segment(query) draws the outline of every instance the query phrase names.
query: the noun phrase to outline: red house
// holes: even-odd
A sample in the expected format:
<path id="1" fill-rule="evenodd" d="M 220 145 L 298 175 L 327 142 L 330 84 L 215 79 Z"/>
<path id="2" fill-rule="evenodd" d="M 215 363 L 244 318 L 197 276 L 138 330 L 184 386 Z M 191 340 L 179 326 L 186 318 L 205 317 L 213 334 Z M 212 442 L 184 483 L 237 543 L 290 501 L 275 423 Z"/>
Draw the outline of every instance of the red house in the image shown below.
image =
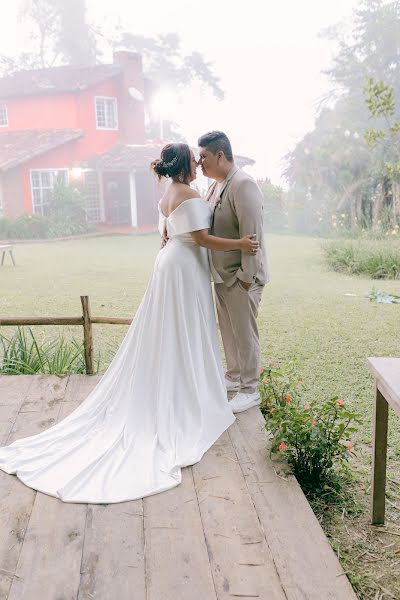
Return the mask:
<path id="1" fill-rule="evenodd" d="M 84 67 L 65 66 L 40 70 L 22 71 L 0 80 L 0 216 L 13 217 L 23 214 L 46 214 L 52 190 L 56 182 L 72 183 L 84 191 L 88 219 L 91 223 L 124 226 L 130 228 L 146 230 L 154 228 L 159 220 L 157 206 L 161 191 L 150 168 L 151 161 L 159 156 L 163 143 L 145 143 L 145 110 L 143 94 L 143 76 L 141 55 L 133 52 L 115 51 L 113 64 Z M 238 165 L 253 164 L 251 159 L 236 157 Z"/>
<path id="2" fill-rule="evenodd" d="M 88 219 L 94 223 L 123 224 L 134 228 L 152 226 L 157 220 L 157 205 L 159 192 L 149 167 L 150 162 L 159 155 L 161 145 L 146 144 L 143 93 L 143 79 L 141 55 L 123 51 L 114 53 L 114 64 L 80 68 L 66 66 L 40 70 L 22 71 L 0 80 L 0 216 L 12 217 L 22 214 L 45 214 L 53 186 L 57 181 L 74 182 L 85 190 Z"/>

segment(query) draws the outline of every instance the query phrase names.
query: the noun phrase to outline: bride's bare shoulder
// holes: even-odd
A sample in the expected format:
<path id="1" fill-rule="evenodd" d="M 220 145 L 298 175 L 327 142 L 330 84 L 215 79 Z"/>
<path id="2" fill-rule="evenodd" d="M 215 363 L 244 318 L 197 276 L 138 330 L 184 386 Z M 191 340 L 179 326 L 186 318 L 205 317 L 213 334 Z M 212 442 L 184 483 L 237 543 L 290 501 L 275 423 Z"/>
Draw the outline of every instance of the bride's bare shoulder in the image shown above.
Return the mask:
<path id="1" fill-rule="evenodd" d="M 183 190 L 180 190 L 179 196 L 182 201 L 193 198 L 198 198 L 200 197 L 199 193 L 195 190 L 187 186 L 182 186 Z"/>

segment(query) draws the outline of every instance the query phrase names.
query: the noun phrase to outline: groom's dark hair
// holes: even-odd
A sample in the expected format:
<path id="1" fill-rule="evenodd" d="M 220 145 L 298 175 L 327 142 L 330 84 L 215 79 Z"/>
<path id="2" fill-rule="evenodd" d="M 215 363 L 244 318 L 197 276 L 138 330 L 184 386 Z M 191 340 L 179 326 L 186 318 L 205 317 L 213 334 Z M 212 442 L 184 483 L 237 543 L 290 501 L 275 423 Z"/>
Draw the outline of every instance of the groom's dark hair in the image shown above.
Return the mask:
<path id="1" fill-rule="evenodd" d="M 198 146 L 202 148 L 206 149 L 215 154 L 220 151 L 223 151 L 225 156 L 228 161 L 233 162 L 233 154 L 231 144 L 229 139 L 226 134 L 220 131 L 211 131 L 201 136 L 198 141 Z"/>

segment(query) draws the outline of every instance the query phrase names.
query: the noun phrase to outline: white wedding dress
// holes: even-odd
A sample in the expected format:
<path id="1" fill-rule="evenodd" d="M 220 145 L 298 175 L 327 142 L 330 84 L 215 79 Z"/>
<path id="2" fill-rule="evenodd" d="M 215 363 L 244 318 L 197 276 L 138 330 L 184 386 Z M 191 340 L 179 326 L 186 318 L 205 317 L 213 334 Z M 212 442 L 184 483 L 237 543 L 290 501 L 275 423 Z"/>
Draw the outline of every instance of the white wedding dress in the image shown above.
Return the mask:
<path id="1" fill-rule="evenodd" d="M 228 403 L 220 354 L 210 279 L 207 251 L 195 243 L 189 232 L 209 227 L 211 215 L 209 204 L 201 197 L 182 202 L 167 218 L 160 212 L 160 233 L 166 224 L 170 240 L 157 256 L 146 292 L 124 339 L 104 375 L 86 399 L 66 418 L 41 433 L 20 439 L 0 448 L 0 469 L 16 476 L 29 487 L 68 502 L 95 503 L 113 503 L 136 499 L 161 492 L 179 485 L 181 481 L 181 468 L 196 463 L 225 430 L 236 420 Z"/>

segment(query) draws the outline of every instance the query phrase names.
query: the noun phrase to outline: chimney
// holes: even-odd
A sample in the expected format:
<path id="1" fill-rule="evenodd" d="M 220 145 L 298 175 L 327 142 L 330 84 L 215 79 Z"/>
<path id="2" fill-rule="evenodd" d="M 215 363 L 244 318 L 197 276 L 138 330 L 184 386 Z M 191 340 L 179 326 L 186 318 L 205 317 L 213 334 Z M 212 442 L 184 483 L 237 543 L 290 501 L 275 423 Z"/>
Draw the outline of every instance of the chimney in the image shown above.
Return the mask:
<path id="1" fill-rule="evenodd" d="M 118 102 L 119 108 L 119 126 L 125 143 L 132 144 L 145 144 L 145 122 L 144 99 L 144 89 L 142 63 L 142 58 L 139 53 L 127 51 L 115 51 L 113 57 L 113 62 L 122 69 L 122 74 L 120 86 Z"/>

